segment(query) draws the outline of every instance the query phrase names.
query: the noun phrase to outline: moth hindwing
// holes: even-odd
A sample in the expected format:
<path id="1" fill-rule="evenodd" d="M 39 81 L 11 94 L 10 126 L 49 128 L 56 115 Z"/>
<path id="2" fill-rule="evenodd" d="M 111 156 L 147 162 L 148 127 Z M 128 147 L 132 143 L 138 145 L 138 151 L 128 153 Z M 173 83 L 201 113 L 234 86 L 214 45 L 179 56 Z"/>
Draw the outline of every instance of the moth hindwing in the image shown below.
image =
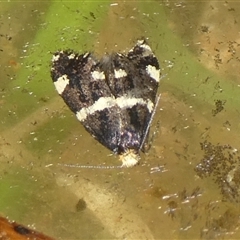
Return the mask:
<path id="1" fill-rule="evenodd" d="M 122 166 L 128 167 L 136 165 L 139 160 L 139 152 L 143 145 L 149 129 L 149 126 L 153 116 L 156 103 L 156 98 L 160 76 L 160 69 L 158 61 L 151 49 L 145 40 L 139 40 L 135 46 L 126 54 L 116 53 L 104 56 L 101 60 L 97 60 L 92 53 L 78 54 L 71 50 L 56 52 L 53 56 L 52 61 L 51 76 L 56 89 L 70 109 L 74 112 L 77 118 L 83 125 L 88 132 L 107 148 L 120 155 Z"/>

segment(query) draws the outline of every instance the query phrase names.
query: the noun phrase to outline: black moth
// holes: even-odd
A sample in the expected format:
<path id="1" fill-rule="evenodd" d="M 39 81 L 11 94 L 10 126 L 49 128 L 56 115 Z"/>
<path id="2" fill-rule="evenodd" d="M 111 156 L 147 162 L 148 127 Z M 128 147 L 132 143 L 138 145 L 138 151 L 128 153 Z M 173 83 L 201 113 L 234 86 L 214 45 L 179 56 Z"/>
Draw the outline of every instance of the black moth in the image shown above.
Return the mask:
<path id="1" fill-rule="evenodd" d="M 79 54 L 70 50 L 56 52 L 53 56 L 52 61 L 51 76 L 57 91 L 71 110 L 75 113 L 78 119 L 89 133 L 101 143 L 115 153 L 120 155 L 120 159 L 123 167 L 130 167 L 136 165 L 140 159 L 139 153 L 146 139 L 157 102 L 157 93 L 160 76 L 160 69 L 158 61 L 151 49 L 145 40 L 139 40 L 135 46 L 126 55 L 119 53 L 114 53 L 105 56 L 100 60 L 96 59 L 92 53 Z"/>

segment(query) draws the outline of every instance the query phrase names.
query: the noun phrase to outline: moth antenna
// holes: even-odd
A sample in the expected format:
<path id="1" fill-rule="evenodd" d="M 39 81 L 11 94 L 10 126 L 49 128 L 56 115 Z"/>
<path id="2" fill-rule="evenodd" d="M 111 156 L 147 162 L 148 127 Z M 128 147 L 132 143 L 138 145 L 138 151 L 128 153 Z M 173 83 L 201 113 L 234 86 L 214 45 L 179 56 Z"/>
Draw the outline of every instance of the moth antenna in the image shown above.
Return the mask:
<path id="1" fill-rule="evenodd" d="M 159 94 L 156 100 L 156 104 L 155 105 L 150 119 L 145 132 L 142 142 L 139 149 L 141 150 L 148 134 L 149 129 L 151 125 L 154 115 L 155 115 L 156 109 L 158 105 L 161 95 L 162 94 Z"/>
<path id="2" fill-rule="evenodd" d="M 81 168 L 88 169 L 86 168 L 91 169 L 114 169 L 123 168 L 123 166 L 122 165 L 116 166 L 105 166 L 101 165 L 97 166 L 91 165 L 84 165 L 68 164 L 64 164 L 58 163 L 58 166 L 61 166 L 75 168 Z"/>

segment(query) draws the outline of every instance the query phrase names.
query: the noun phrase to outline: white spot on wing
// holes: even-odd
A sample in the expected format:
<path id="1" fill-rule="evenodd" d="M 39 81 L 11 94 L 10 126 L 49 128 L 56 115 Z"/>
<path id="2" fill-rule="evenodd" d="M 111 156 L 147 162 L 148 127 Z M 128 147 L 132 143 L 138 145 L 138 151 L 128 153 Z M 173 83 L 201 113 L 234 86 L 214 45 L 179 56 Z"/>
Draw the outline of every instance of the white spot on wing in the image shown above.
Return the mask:
<path id="1" fill-rule="evenodd" d="M 52 62 L 58 61 L 60 57 L 59 53 L 58 55 L 53 55 L 52 60 Z"/>
<path id="2" fill-rule="evenodd" d="M 144 43 L 146 41 L 142 40 L 138 40 L 137 43 L 129 52 L 133 52 L 134 48 L 137 46 L 141 48 L 143 48 L 143 52 L 142 55 L 145 56 L 153 55 L 153 54 L 152 50 L 148 44 Z"/>
<path id="3" fill-rule="evenodd" d="M 121 78 L 127 76 L 127 75 L 126 71 L 122 69 L 116 70 L 114 68 L 114 72 L 115 78 Z"/>
<path id="4" fill-rule="evenodd" d="M 94 71 L 93 70 L 92 75 L 93 79 L 96 80 L 104 80 L 105 78 L 104 72 Z"/>
<path id="5" fill-rule="evenodd" d="M 79 111 L 76 114 L 77 117 L 79 121 L 84 121 L 87 117 L 87 115 L 90 115 L 96 112 L 96 111 L 100 111 L 105 109 L 106 108 L 110 108 L 115 105 L 116 105 L 115 100 L 113 97 L 102 97 L 98 99 L 94 104 L 87 108 L 83 108 Z"/>
<path id="6" fill-rule="evenodd" d="M 70 59 L 74 59 L 75 55 L 74 53 L 71 54 L 67 57 Z"/>
<path id="7" fill-rule="evenodd" d="M 132 108 L 134 106 L 138 104 L 142 105 L 146 105 L 150 113 L 151 112 L 152 112 L 154 105 L 150 100 L 145 101 L 143 98 L 134 98 L 123 96 L 116 99 L 116 104 L 122 109 L 128 108 Z"/>
<path id="8" fill-rule="evenodd" d="M 122 109 L 129 108 L 131 108 L 137 104 L 143 105 L 147 106 L 149 112 L 152 112 L 154 105 L 150 100 L 145 101 L 144 99 L 140 98 L 134 98 L 123 96 L 115 99 L 114 97 L 102 97 L 97 100 L 94 104 L 86 108 L 82 108 L 81 110 L 76 113 L 77 119 L 80 121 L 84 121 L 87 117 L 87 116 L 95 113 L 95 112 L 104 110 L 106 108 L 110 108 L 114 106 L 117 106 Z"/>
<path id="9" fill-rule="evenodd" d="M 142 45 L 144 42 L 144 40 L 138 40 L 137 43 L 137 45 Z"/>
<path id="10" fill-rule="evenodd" d="M 84 58 L 88 57 L 89 53 L 90 52 L 86 52 L 83 57 Z"/>
<path id="11" fill-rule="evenodd" d="M 151 65 L 148 65 L 146 68 L 146 70 L 150 77 L 154 79 L 156 82 L 159 82 L 160 76 L 160 70 L 156 69 L 156 67 Z"/>
<path id="12" fill-rule="evenodd" d="M 62 94 L 64 90 L 69 83 L 69 79 L 68 79 L 67 75 L 62 75 L 64 76 L 59 77 L 54 83 L 56 89 L 59 94 Z"/>
<path id="13" fill-rule="evenodd" d="M 144 48 L 144 49 L 149 51 L 152 52 L 152 51 L 149 45 L 145 44 L 144 43 L 143 39 L 142 42 L 140 39 L 137 44 L 141 47 Z"/>

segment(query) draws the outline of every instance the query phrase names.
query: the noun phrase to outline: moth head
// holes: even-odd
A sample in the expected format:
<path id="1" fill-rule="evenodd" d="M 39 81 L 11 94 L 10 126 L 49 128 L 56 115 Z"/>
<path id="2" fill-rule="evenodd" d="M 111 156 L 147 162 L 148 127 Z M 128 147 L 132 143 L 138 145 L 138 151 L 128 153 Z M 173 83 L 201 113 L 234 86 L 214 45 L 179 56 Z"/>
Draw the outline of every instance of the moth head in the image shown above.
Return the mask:
<path id="1" fill-rule="evenodd" d="M 135 150 L 131 149 L 129 150 L 128 150 L 122 154 L 120 155 L 120 159 L 122 162 L 122 166 L 120 167 L 132 167 L 136 165 L 139 161 L 140 160 L 140 156 L 137 154 Z"/>

